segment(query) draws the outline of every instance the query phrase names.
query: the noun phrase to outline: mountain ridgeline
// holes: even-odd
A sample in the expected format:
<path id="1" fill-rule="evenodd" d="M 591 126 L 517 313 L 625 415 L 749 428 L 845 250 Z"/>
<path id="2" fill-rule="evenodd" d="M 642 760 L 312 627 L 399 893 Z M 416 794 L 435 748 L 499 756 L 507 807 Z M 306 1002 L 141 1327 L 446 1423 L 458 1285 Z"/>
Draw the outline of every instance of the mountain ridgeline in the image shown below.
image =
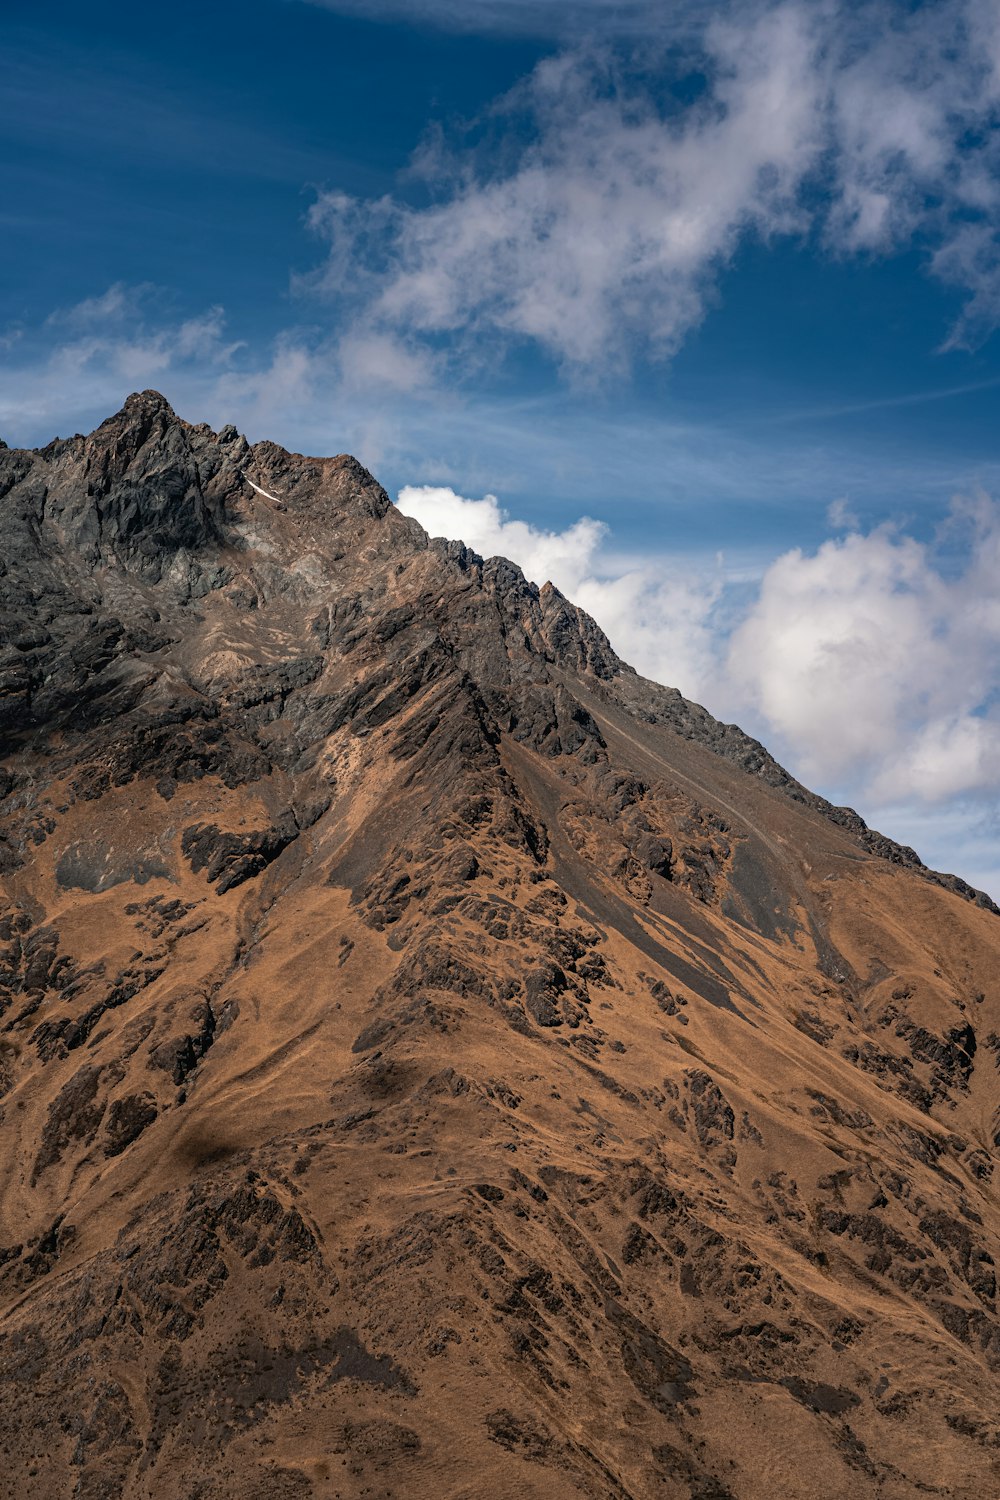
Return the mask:
<path id="1" fill-rule="evenodd" d="M 0 454 L 0 1464 L 12 1494 L 109 1500 L 360 1500 L 361 1496 L 661 1500 L 909 1500 L 919 1494 L 980 1499 L 1000 1482 L 997 1157 L 1000 1150 L 1000 925 L 993 902 L 799 785 L 756 741 L 622 663 L 597 625 L 551 586 L 534 587 L 511 562 L 424 535 L 352 457 L 309 458 L 179 419 L 160 395 L 144 391 L 90 435 Z"/>

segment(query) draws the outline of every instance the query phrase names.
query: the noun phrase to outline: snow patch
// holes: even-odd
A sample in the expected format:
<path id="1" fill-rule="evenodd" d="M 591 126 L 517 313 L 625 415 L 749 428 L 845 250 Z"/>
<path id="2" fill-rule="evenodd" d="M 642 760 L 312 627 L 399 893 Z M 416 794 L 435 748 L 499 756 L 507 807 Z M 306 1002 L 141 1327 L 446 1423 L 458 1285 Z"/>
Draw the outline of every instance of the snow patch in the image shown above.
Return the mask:
<path id="1" fill-rule="evenodd" d="M 245 474 L 242 476 L 254 491 L 275 503 L 284 508 L 284 503 L 277 497 L 271 494 L 253 482 Z"/>

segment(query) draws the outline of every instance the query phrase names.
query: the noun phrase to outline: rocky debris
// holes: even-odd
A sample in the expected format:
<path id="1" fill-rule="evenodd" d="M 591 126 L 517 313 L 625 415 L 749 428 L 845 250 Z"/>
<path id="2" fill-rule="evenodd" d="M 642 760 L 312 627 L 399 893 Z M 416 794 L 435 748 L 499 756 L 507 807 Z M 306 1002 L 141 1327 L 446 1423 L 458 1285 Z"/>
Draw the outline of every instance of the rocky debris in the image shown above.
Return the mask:
<path id="1" fill-rule="evenodd" d="M 349 1422 L 336 1426 L 331 1435 L 331 1448 L 334 1453 L 345 1453 L 349 1455 L 348 1468 L 355 1473 L 365 1473 L 372 1466 L 381 1469 L 394 1465 L 401 1459 L 412 1459 L 420 1452 L 422 1445 L 419 1435 L 412 1429 L 391 1421 Z"/>
<path id="2" fill-rule="evenodd" d="M 928 870 L 914 850 L 901 845 L 870 828 L 854 809 L 835 805 L 804 787 L 773 759 L 765 747 L 734 725 L 718 722 L 701 706 L 685 700 L 677 690 L 650 684 L 643 679 L 623 676 L 623 687 L 632 700 L 640 703 L 651 720 L 735 763 L 746 773 L 760 779 L 796 801 L 818 812 L 852 834 L 863 848 L 875 856 L 917 871 L 933 882 L 995 913 L 1000 911 L 988 895 L 971 887 L 958 876 Z"/>
<path id="3" fill-rule="evenodd" d="M 967 1090 L 974 1063 L 977 1047 L 975 1029 L 967 1022 L 958 1024 L 942 1039 L 906 1018 L 898 1022 L 895 1029 L 896 1035 L 908 1041 L 913 1058 L 931 1065 L 931 1082 L 934 1087 L 943 1092 L 950 1088 Z"/>
<path id="4" fill-rule="evenodd" d="M 149 1051 L 149 1067 L 167 1072 L 176 1086 L 181 1086 L 203 1059 L 211 1047 L 216 1037 L 238 1014 L 238 1002 L 229 1001 L 218 1018 L 209 999 L 197 997 L 188 1014 L 188 1022 L 191 1028 L 155 1045 Z"/>
<path id="5" fill-rule="evenodd" d="M 934 1099 L 933 1093 L 913 1077 L 913 1060 L 879 1048 L 872 1041 L 866 1040 L 859 1045 L 851 1044 L 843 1049 L 843 1056 L 877 1080 L 881 1086 L 907 1100 L 925 1113 L 929 1113 Z"/>
<path id="6" fill-rule="evenodd" d="M 621 1354 L 626 1372 L 639 1392 L 659 1411 L 669 1411 L 682 1402 L 688 1401 L 695 1393 L 693 1386 L 694 1372 L 688 1360 L 612 1297 L 604 1307 L 611 1327 L 615 1329 L 620 1340 Z"/>
<path id="7" fill-rule="evenodd" d="M 1000 1328 L 995 1321 L 996 1280 L 993 1257 L 977 1243 L 969 1225 L 941 1210 L 926 1214 L 913 1228 L 914 1238 L 908 1238 L 877 1212 L 854 1213 L 825 1208 L 819 1216 L 824 1229 L 835 1237 L 845 1236 L 869 1248 L 864 1262 L 867 1269 L 891 1281 L 939 1312 L 943 1309 L 941 1294 L 953 1293 L 952 1275 L 964 1282 L 991 1314 L 988 1323 L 961 1323 L 961 1337 L 968 1339 L 984 1334 L 995 1337 Z M 888 1207 L 887 1199 L 880 1207 Z"/>
<path id="8" fill-rule="evenodd" d="M 220 895 L 261 874 L 298 836 L 298 830 L 290 812 L 275 827 L 243 834 L 222 831 L 213 824 L 196 824 L 184 830 L 181 843 L 182 851 L 195 874 L 205 870 L 207 880 L 214 885 Z"/>
<path id="9" fill-rule="evenodd" d="M 172 874 L 169 860 L 162 850 L 154 846 L 138 851 L 128 850 L 119 857 L 96 841 L 75 843 L 62 854 L 56 867 L 56 880 L 66 890 L 78 889 L 96 894 L 124 883 L 143 885 L 156 878 L 170 879 Z"/>
<path id="10" fill-rule="evenodd" d="M 700 1070 L 687 1070 L 691 1108 L 698 1137 L 702 1145 L 707 1148 L 732 1140 L 734 1136 L 735 1115 L 732 1108 L 719 1088 L 708 1074 Z"/>
<path id="11" fill-rule="evenodd" d="M 666 836 L 656 837 L 645 831 L 638 838 L 632 848 L 632 854 L 640 866 L 651 873 L 669 881 L 673 878 L 673 841 Z"/>
<path id="12" fill-rule="evenodd" d="M 562 1019 L 558 1002 L 567 989 L 567 980 L 563 971 L 556 963 L 548 963 L 543 967 L 528 974 L 525 979 L 525 1009 L 534 1021 L 540 1026 L 548 1027 L 562 1025 Z"/>
<path id="13" fill-rule="evenodd" d="M 592 716 L 573 696 L 561 682 L 552 689 L 537 687 L 530 690 L 511 716 L 513 740 L 527 744 L 546 757 L 576 756 L 586 765 L 606 758 L 600 753 L 606 750 L 606 745 L 597 723 Z"/>
<path id="14" fill-rule="evenodd" d="M 104 1116 L 107 1103 L 100 1090 L 102 1075 L 105 1071 L 100 1065 L 84 1064 L 71 1078 L 58 1093 L 49 1110 L 33 1169 L 32 1180 L 36 1181 L 40 1174 L 60 1160 L 66 1147 L 76 1139 L 88 1143 L 94 1138 Z"/>
<path id="15" fill-rule="evenodd" d="M 27 1002 L 13 1018 L 7 1021 L 4 1029 L 9 1031 L 37 1010 L 42 998 L 52 990 L 72 995 L 83 976 L 68 954 L 60 953 L 59 932 L 46 925 L 34 926 L 30 913 L 12 904 L 0 919 L 0 1018 L 10 1009 L 16 1000 L 23 999 Z"/>
<path id="16" fill-rule="evenodd" d="M 64 1215 L 59 1215 L 42 1232 L 26 1243 L 0 1248 L 0 1280 L 8 1290 L 19 1292 L 46 1275 L 56 1266 L 63 1254 L 72 1249 L 76 1236 L 76 1226 L 66 1222 Z"/>
<path id="17" fill-rule="evenodd" d="M 656 1445 L 652 1450 L 652 1457 L 659 1475 L 686 1485 L 689 1500 L 735 1500 L 733 1493 L 717 1476 L 705 1473 L 694 1458 L 671 1443 L 664 1442 Z"/>
<path id="18" fill-rule="evenodd" d="M 179 935 L 184 935 L 197 929 L 200 923 L 185 926 L 178 930 L 176 924 L 183 922 L 186 917 L 198 907 L 198 902 L 185 902 L 177 897 L 155 896 L 146 901 L 127 903 L 124 909 L 126 915 L 136 917 L 136 926 L 139 931 L 147 933 L 154 939 L 162 937 L 165 932 L 173 930 Z"/>
<path id="19" fill-rule="evenodd" d="M 861 1403 L 856 1393 L 837 1388 L 821 1382 L 810 1382 L 795 1376 L 787 1376 L 782 1379 L 781 1383 L 795 1399 L 815 1412 L 836 1415 L 841 1415 Z"/>
<path id="20" fill-rule="evenodd" d="M 820 1045 L 825 1046 L 836 1036 L 837 1027 L 812 1010 L 802 1009 L 795 1012 L 794 1023 L 798 1030 Z M 850 1055 L 850 1060 L 865 1065 L 861 1058 L 861 1049 L 855 1048 L 849 1053 L 845 1049 L 845 1056 Z"/>
<path id="21" fill-rule="evenodd" d="M 150 966 L 134 964 L 119 972 L 113 984 L 102 990 L 98 999 L 79 1014 L 50 1019 L 39 1024 L 30 1037 L 31 1044 L 35 1046 L 41 1059 L 47 1061 L 54 1056 L 63 1056 L 85 1045 L 107 1014 L 127 1004 L 162 975 L 164 971 L 163 965 Z M 75 984 L 67 987 L 65 995 L 68 1000 L 75 1000 L 78 988 Z M 26 1020 L 28 1012 L 22 1012 L 17 1021 Z"/>
<path id="22" fill-rule="evenodd" d="M 530 1418 L 517 1418 L 508 1408 L 500 1408 L 488 1414 L 485 1422 L 491 1441 L 534 1462 L 544 1461 L 552 1452 L 554 1445 L 551 1435 L 535 1425 Z"/>
<path id="23" fill-rule="evenodd" d="M 212 704 L 153 714 L 137 712 L 131 722 L 107 727 L 94 744 L 99 753 L 91 762 L 82 757 L 72 785 L 76 796 L 97 801 L 115 787 L 126 786 L 140 777 L 149 778 L 164 801 L 171 800 L 180 786 L 218 777 L 232 791 L 261 779 L 273 770 L 272 762 L 258 744 L 249 742 L 243 722 L 238 716 L 225 715 Z"/>
<path id="24" fill-rule="evenodd" d="M 695 803 L 686 815 L 680 819 L 677 829 L 683 840 L 679 850 L 679 863 L 673 847 L 675 862 L 672 877 L 677 883 L 685 886 L 701 901 L 708 902 L 718 897 L 719 877 L 731 855 L 728 823 L 718 814 Z"/>
<path id="25" fill-rule="evenodd" d="M 108 1112 L 106 1127 L 107 1140 L 104 1146 L 105 1155 L 109 1157 L 119 1155 L 156 1119 L 158 1111 L 156 1100 L 152 1094 L 147 1092 L 140 1094 L 130 1094 L 115 1099 Z"/>
<path id="26" fill-rule="evenodd" d="M 648 785 L 637 778 L 610 770 L 606 756 L 594 755 L 595 768 L 579 785 L 579 790 L 564 803 L 561 821 L 577 852 L 611 875 L 632 898 L 648 905 L 660 881 L 671 883 L 706 904 L 717 904 L 724 890 L 734 851 L 727 820 L 664 783 Z"/>

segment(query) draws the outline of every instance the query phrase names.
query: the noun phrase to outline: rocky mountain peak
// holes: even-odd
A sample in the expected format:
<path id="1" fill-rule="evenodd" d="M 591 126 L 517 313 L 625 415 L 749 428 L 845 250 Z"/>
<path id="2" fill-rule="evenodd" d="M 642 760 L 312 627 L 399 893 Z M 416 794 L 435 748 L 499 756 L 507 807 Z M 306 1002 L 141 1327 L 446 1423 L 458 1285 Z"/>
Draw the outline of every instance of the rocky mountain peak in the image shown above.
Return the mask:
<path id="1" fill-rule="evenodd" d="M 107 419 L 100 427 L 104 428 L 113 425 L 122 426 L 134 423 L 147 424 L 160 419 L 165 425 L 184 425 L 165 396 L 154 389 L 147 389 L 140 392 L 133 392 L 127 396 L 120 411 Z"/>
<path id="2" fill-rule="evenodd" d="M 5 1470 L 26 1494 L 238 1500 L 264 1486 L 278 1497 L 480 1493 L 560 1500 L 768 1500 L 775 1491 L 828 1500 L 992 1493 L 1000 1345 L 996 1276 L 1000 965 L 993 903 L 803 788 L 752 738 L 622 664 L 598 625 L 550 584 L 537 588 L 512 564 L 424 534 L 353 457 L 310 458 L 177 418 L 160 395 L 140 392 L 92 435 L 0 455 L 0 1380 Z"/>

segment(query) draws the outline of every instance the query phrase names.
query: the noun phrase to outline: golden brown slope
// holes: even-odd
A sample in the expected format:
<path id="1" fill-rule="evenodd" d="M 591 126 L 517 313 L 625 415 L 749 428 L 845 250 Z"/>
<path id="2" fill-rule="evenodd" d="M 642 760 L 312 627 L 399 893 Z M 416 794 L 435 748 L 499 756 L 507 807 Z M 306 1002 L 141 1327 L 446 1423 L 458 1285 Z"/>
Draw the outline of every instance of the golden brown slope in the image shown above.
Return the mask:
<path id="1" fill-rule="evenodd" d="M 1000 1013 L 997 916 L 921 872 L 878 856 L 743 738 L 623 669 L 595 627 L 551 590 L 534 591 L 510 565 L 425 540 L 352 460 L 308 460 L 182 423 L 148 392 L 89 438 L 6 459 L 7 711 L 0 1194 L 0 1484 L 38 1496 L 660 1496 L 685 1500 L 990 1494 L 998 1484 L 995 1156 Z"/>

